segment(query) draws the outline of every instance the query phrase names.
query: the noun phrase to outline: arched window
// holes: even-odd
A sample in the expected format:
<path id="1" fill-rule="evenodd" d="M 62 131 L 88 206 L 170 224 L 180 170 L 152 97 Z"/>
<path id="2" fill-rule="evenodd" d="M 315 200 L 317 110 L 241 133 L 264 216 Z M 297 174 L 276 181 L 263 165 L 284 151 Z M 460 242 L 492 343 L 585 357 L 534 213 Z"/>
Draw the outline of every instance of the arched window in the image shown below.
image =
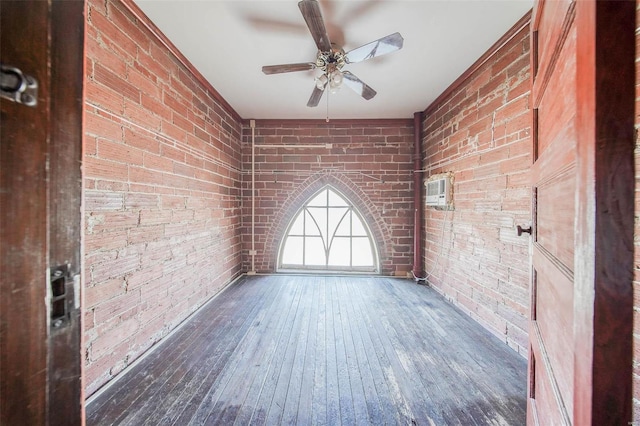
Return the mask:
<path id="1" fill-rule="evenodd" d="M 341 271 L 358 272 L 378 272 L 377 250 L 370 232 L 362 217 L 348 200 L 331 187 L 327 186 L 312 197 L 300 210 L 293 219 L 281 244 L 278 266 L 280 271 L 293 270 Z"/>

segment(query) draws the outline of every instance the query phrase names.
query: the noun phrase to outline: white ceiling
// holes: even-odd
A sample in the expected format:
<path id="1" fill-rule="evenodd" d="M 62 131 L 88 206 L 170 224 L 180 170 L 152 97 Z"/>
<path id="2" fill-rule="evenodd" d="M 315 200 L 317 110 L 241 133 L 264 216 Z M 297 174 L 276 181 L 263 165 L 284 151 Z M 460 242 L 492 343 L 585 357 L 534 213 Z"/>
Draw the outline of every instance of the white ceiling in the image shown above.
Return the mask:
<path id="1" fill-rule="evenodd" d="M 532 7 L 532 0 L 343 0 L 339 1 L 319 0 L 331 42 L 344 38 L 343 49 L 347 51 L 397 31 L 405 38 L 403 50 L 363 62 L 346 65 L 344 69 L 350 71 L 377 91 L 377 96 L 367 102 L 346 87 L 329 97 L 329 117 L 335 119 L 368 118 L 412 118 L 414 112 L 423 110 L 523 16 Z M 319 70 L 265 76 L 260 70 L 263 65 L 304 62 L 314 62 L 317 50 L 295 0 L 136 0 L 137 4 L 239 114 L 243 119 L 324 119 L 327 113 L 327 92 L 315 109 L 306 106 Z"/>

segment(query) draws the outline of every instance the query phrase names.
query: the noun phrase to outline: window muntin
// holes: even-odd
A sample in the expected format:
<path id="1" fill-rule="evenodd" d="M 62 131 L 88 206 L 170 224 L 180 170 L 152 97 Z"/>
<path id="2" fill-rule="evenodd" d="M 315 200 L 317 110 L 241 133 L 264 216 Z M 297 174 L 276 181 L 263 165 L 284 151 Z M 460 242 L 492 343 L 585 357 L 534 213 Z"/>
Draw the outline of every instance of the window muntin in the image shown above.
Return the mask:
<path id="1" fill-rule="evenodd" d="M 326 187 L 315 195 L 301 208 L 292 221 L 281 245 L 279 264 L 279 270 L 306 270 L 329 271 L 378 272 L 376 247 L 367 226 L 361 216 L 349 201 L 331 187 Z"/>

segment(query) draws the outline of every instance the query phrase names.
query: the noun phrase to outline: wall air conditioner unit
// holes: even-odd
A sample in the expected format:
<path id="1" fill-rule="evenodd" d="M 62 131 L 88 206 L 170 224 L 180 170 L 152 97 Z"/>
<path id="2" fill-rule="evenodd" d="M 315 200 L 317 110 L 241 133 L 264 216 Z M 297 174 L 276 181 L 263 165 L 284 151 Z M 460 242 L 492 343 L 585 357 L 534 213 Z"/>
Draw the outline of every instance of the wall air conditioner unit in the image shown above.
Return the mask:
<path id="1" fill-rule="evenodd" d="M 452 178 L 450 173 L 445 173 L 432 176 L 426 181 L 424 183 L 426 187 L 426 206 L 442 206 L 440 207 L 449 206 L 452 202 L 452 186 L 451 182 Z"/>

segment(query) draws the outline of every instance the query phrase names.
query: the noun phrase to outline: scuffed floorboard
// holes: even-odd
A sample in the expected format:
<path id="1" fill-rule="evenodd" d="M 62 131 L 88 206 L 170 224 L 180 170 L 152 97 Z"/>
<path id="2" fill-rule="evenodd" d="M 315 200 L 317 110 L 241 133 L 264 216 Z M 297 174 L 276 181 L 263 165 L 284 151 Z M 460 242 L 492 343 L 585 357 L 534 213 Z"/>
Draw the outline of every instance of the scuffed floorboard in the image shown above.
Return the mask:
<path id="1" fill-rule="evenodd" d="M 280 424 L 338 424 L 467 425 L 524 425 L 526 409 L 526 361 L 431 289 L 408 280 L 374 277 L 282 276 L 243 277 L 210 303 L 112 386 L 94 398 L 87 407 L 87 425 L 95 425 Z"/>

